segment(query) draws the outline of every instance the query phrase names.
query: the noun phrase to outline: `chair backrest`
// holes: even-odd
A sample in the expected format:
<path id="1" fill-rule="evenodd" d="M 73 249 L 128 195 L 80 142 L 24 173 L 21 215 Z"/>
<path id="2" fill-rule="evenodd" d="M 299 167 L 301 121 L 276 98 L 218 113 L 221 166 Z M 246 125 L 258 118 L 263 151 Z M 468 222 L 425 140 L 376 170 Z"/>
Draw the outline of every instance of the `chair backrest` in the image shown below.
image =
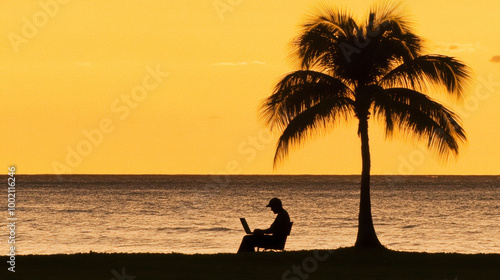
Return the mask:
<path id="1" fill-rule="evenodd" d="M 280 239 L 279 239 L 278 243 L 270 246 L 266 246 L 262 247 L 263 249 L 280 250 L 284 250 L 285 245 L 287 238 L 288 234 L 289 236 L 293 225 L 293 222 L 290 222 L 286 232 L 285 231 L 286 235 L 282 236 L 279 236 Z"/>

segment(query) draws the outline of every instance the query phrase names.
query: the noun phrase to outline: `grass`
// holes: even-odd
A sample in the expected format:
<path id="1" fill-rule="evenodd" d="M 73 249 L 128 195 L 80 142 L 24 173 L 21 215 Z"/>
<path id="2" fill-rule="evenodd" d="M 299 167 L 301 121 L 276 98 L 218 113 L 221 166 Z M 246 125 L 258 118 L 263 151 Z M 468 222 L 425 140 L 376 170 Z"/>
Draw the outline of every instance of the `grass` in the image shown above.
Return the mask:
<path id="1" fill-rule="evenodd" d="M 0 262 L 4 264 L 0 275 L 0 279 L 66 279 L 76 280 L 81 279 L 131 280 L 154 279 L 284 279 L 292 280 L 319 279 L 435 279 L 443 280 L 488 279 L 500 279 L 500 254 L 480 254 L 476 255 L 433 253 L 415 253 L 386 250 L 362 250 L 354 248 L 343 248 L 330 251 L 307 251 L 271 252 L 239 255 L 231 254 L 198 255 L 170 254 L 115 254 L 97 253 L 62 255 L 29 255 L 16 257 L 16 273 L 8 272 L 7 256 L 0 257 Z"/>

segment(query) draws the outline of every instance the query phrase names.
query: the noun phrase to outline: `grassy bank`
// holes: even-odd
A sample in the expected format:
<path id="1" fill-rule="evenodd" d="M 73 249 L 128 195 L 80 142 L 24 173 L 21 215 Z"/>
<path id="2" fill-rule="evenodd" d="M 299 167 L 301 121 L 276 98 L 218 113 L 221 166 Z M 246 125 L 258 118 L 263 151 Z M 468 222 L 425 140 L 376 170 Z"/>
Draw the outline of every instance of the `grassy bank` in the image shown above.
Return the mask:
<path id="1" fill-rule="evenodd" d="M 412 253 L 383 250 L 360 250 L 353 248 L 344 248 L 331 251 L 302 251 L 277 253 L 273 252 L 241 255 L 231 254 L 199 255 L 165 254 L 103 254 L 99 253 L 64 255 L 39 255 L 17 256 L 15 273 L 7 272 L 7 257 L 0 257 L 2 264 L 1 279 L 69 279 L 73 280 L 82 279 L 130 280 L 153 279 L 287 279 L 292 280 L 315 279 L 446 279 L 500 279 L 500 254 L 479 255 Z"/>

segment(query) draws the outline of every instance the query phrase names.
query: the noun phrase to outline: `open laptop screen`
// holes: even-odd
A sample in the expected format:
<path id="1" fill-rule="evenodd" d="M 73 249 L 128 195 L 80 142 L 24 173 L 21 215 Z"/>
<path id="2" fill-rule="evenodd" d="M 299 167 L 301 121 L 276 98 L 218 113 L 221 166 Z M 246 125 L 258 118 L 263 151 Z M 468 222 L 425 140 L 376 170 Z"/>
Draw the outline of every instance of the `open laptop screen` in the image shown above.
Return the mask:
<path id="1" fill-rule="evenodd" d="M 240 218 L 240 220 L 244 229 L 247 234 L 251 234 L 252 232 L 249 227 L 247 221 L 246 223 L 246 219 L 244 218 Z"/>

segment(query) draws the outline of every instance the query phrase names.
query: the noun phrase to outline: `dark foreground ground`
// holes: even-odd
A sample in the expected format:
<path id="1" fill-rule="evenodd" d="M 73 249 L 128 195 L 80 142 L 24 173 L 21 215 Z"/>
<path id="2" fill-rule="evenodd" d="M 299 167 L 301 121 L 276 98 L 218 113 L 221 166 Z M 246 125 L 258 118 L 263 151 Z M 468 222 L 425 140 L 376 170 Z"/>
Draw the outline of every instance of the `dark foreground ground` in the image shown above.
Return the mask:
<path id="1" fill-rule="evenodd" d="M 33 255 L 16 257 L 16 273 L 8 272 L 7 257 L 0 257 L 1 266 L 0 279 L 51 279 L 68 279 L 72 280 L 85 279 L 127 280 L 158 279 L 281 279 L 295 280 L 316 279 L 425 279 L 453 280 L 480 279 L 500 279 L 500 254 L 478 255 L 413 253 L 384 250 L 360 250 L 353 248 L 344 248 L 331 251 L 316 251 L 272 252 L 241 255 L 231 254 L 201 255 L 166 254 L 103 254 L 99 253 L 64 255 Z"/>

